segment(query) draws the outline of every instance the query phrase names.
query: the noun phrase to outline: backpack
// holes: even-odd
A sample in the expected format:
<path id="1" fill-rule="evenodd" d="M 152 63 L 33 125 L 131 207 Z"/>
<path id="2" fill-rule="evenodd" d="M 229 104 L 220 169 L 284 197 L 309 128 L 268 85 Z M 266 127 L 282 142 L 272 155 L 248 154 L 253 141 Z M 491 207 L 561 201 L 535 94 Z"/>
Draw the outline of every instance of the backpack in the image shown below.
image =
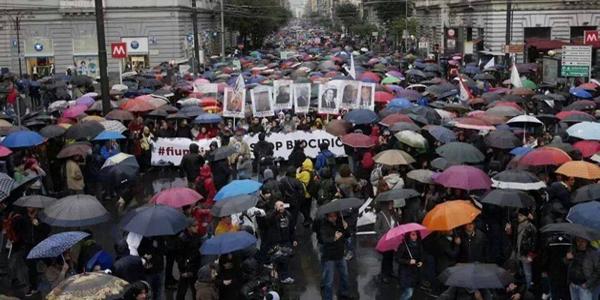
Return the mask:
<path id="1" fill-rule="evenodd" d="M 327 157 L 326 158 L 326 165 L 332 172 L 335 170 L 336 164 L 336 159 L 334 155 Z"/>
<path id="2" fill-rule="evenodd" d="M 310 172 L 310 180 L 307 186 L 306 185 L 306 190 L 311 196 L 312 197 L 317 197 L 318 193 L 320 188 L 319 189 L 320 184 L 319 183 L 320 181 L 318 177 L 312 172 Z"/>
<path id="3" fill-rule="evenodd" d="M 337 191 L 334 184 L 332 179 L 325 179 L 321 181 L 321 187 L 318 192 L 316 199 L 318 205 L 322 205 L 325 203 L 330 202 L 334 198 Z"/>

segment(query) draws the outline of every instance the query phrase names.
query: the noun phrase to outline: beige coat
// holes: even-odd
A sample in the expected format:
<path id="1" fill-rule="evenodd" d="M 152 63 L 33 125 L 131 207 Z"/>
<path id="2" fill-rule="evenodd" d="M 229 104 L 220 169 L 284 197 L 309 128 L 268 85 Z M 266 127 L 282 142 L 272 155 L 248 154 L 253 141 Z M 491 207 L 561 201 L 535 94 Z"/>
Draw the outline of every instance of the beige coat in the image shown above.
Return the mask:
<path id="1" fill-rule="evenodd" d="M 67 186 L 69 190 L 82 191 L 85 187 L 83 175 L 79 166 L 75 161 L 69 159 L 66 163 L 66 172 Z"/>

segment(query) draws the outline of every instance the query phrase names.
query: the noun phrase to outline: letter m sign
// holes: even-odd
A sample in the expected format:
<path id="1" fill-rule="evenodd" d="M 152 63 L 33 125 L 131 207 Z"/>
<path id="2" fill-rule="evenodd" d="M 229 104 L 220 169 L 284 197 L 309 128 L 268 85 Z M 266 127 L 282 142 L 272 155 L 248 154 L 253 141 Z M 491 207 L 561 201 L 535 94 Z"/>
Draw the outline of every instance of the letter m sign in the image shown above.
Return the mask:
<path id="1" fill-rule="evenodd" d="M 584 44 L 587 45 L 591 45 L 594 47 L 600 47 L 600 31 L 593 30 L 595 31 L 584 31 Z"/>
<path id="2" fill-rule="evenodd" d="M 117 59 L 122 59 L 127 57 L 127 44 L 125 43 L 111 43 L 111 48 L 112 58 Z"/>

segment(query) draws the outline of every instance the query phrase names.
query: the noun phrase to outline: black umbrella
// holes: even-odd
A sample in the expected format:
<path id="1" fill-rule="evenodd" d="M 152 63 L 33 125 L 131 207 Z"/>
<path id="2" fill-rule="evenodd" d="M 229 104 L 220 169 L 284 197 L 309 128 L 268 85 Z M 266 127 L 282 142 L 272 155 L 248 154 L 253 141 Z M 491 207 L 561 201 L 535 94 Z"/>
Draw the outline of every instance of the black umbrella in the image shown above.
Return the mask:
<path id="1" fill-rule="evenodd" d="M 541 232 L 561 232 L 590 241 L 600 240 L 600 232 L 591 228 L 579 224 L 573 223 L 552 223 L 554 224 L 549 224 L 545 226 L 540 229 Z"/>
<path id="2" fill-rule="evenodd" d="M 496 130 L 489 133 L 484 139 L 486 145 L 493 148 L 502 149 L 506 149 L 506 150 L 521 146 L 523 141 L 517 137 L 516 137 L 514 133 L 508 130 Z"/>
<path id="3" fill-rule="evenodd" d="M 356 198 L 346 198 L 342 199 L 336 199 L 321 206 L 318 210 L 317 214 L 321 216 L 328 214 L 328 213 L 339 212 L 359 207 L 363 205 L 364 201 L 360 199 Z"/>
<path id="4" fill-rule="evenodd" d="M 514 280 L 513 276 L 505 270 L 494 264 L 467 263 L 465 264 L 458 264 L 443 271 L 439 277 L 440 281 L 447 286 L 454 287 L 464 288 L 472 290 L 483 289 L 502 289 Z"/>
<path id="5" fill-rule="evenodd" d="M 148 117 L 163 118 L 167 117 L 168 115 L 167 111 L 164 110 L 160 108 L 159 108 L 152 111 L 147 114 Z"/>
<path id="6" fill-rule="evenodd" d="M 500 172 L 492 177 L 492 187 L 502 189 L 530 190 L 538 190 L 544 188 L 546 188 L 546 184 L 542 181 L 535 175 L 527 171 L 514 169 L 511 169 Z"/>
<path id="7" fill-rule="evenodd" d="M 586 122 L 584 121 L 591 122 L 596 122 L 596 118 L 593 116 L 586 114 L 571 114 L 561 120 L 561 122 L 568 123 L 573 123 Z"/>
<path id="8" fill-rule="evenodd" d="M 89 77 L 84 75 L 73 75 L 70 80 L 71 84 L 75 86 L 84 86 L 91 85 L 92 83 L 92 78 Z"/>
<path id="9" fill-rule="evenodd" d="M 494 189 L 482 198 L 481 202 L 506 207 L 525 208 L 534 206 L 536 203 L 534 199 L 526 193 L 518 190 L 498 189 Z"/>
<path id="10" fill-rule="evenodd" d="M 432 168 L 436 170 L 442 170 L 442 171 L 455 164 L 450 162 L 445 158 L 441 157 L 439 157 L 434 159 L 430 162 Z"/>
<path id="11" fill-rule="evenodd" d="M 146 237 L 173 235 L 179 233 L 189 225 L 185 216 L 180 210 L 162 205 L 152 205 L 138 208 L 124 216 L 120 224 L 120 226 L 123 230 L 136 233 Z"/>
<path id="12" fill-rule="evenodd" d="M 46 126 L 40 130 L 40 134 L 45 137 L 48 138 L 53 138 L 61 136 L 67 131 L 64 127 L 57 125 L 48 125 Z"/>
<path id="13" fill-rule="evenodd" d="M 107 221 L 110 219 L 110 215 L 100 202 L 94 196 L 88 195 L 71 195 L 63 198 L 46 207 L 42 213 L 40 213 L 40 220 L 52 226 L 65 227 L 83 227 L 102 223 Z"/>
<path id="14" fill-rule="evenodd" d="M 107 182 L 113 185 L 119 185 L 132 182 L 136 180 L 139 172 L 139 165 L 135 156 L 123 153 L 119 153 L 110 157 L 110 158 L 106 160 L 104 164 L 100 170 L 100 178 Z"/>
<path id="15" fill-rule="evenodd" d="M 596 109 L 596 105 L 594 101 L 586 100 L 580 100 L 572 103 L 562 109 L 564 111 L 579 111 L 590 110 L 594 110 Z"/>
<path id="16" fill-rule="evenodd" d="M 439 147 L 435 150 L 437 154 L 446 159 L 450 162 L 459 164 L 466 163 L 477 163 L 482 162 L 486 157 L 476 148 L 473 145 L 461 142 L 450 142 Z"/>
<path id="17" fill-rule="evenodd" d="M 412 189 L 393 189 L 379 194 L 375 199 L 376 202 L 381 202 L 392 201 L 400 199 L 406 199 L 420 196 L 420 195 L 416 190 Z"/>
<path id="18" fill-rule="evenodd" d="M 407 113 L 408 113 L 410 118 L 414 120 L 416 120 L 410 115 L 413 114 L 418 116 L 422 116 L 425 120 L 426 118 L 427 122 L 423 122 L 421 123 L 428 124 L 437 124 L 437 125 L 441 124 L 441 123 L 442 118 L 441 117 L 434 108 L 423 106 L 415 106 L 402 110 Z"/>
<path id="19" fill-rule="evenodd" d="M 212 159 L 213 161 L 217 161 L 226 159 L 237 152 L 237 151 L 234 147 L 230 146 L 222 146 L 214 151 L 212 154 Z"/>
<path id="20" fill-rule="evenodd" d="M 572 196 L 571 202 L 574 203 L 578 203 L 592 201 L 596 201 L 600 200 L 600 184 L 596 183 L 597 184 L 591 184 L 578 188 Z"/>
<path id="21" fill-rule="evenodd" d="M 96 121 L 88 121 L 86 122 L 79 123 L 70 127 L 65 133 L 65 137 L 69 139 L 78 140 L 91 140 L 103 131 L 105 130 L 104 126 L 100 123 Z"/>
<path id="22" fill-rule="evenodd" d="M 245 211 L 253 207 L 255 207 L 258 201 L 258 197 L 255 195 L 242 195 L 224 199 L 215 203 L 211 210 L 212 214 L 217 217 L 222 217 L 227 216 Z"/>

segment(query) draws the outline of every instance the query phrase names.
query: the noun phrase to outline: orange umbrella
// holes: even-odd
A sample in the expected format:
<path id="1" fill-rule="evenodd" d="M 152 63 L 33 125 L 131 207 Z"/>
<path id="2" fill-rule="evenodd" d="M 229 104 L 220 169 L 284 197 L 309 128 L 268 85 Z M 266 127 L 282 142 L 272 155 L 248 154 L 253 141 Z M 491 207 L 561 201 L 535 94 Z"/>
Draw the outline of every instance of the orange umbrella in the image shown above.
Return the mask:
<path id="1" fill-rule="evenodd" d="M 156 107 L 147 100 L 145 99 L 135 98 L 137 99 L 131 99 L 121 105 L 121 109 L 131 112 L 144 112 L 154 110 Z"/>
<path id="2" fill-rule="evenodd" d="M 573 177 L 587 179 L 592 180 L 596 179 L 600 179 L 600 167 L 594 164 L 584 161 L 568 161 L 560 166 L 556 171 L 556 173 L 564 175 L 569 177 Z"/>
<path id="3" fill-rule="evenodd" d="M 455 200 L 453 201 L 449 201 L 436 205 L 425 217 L 422 224 L 430 230 L 435 231 L 448 231 L 460 226 L 470 223 L 482 212 L 470 203 L 468 200 Z"/>

